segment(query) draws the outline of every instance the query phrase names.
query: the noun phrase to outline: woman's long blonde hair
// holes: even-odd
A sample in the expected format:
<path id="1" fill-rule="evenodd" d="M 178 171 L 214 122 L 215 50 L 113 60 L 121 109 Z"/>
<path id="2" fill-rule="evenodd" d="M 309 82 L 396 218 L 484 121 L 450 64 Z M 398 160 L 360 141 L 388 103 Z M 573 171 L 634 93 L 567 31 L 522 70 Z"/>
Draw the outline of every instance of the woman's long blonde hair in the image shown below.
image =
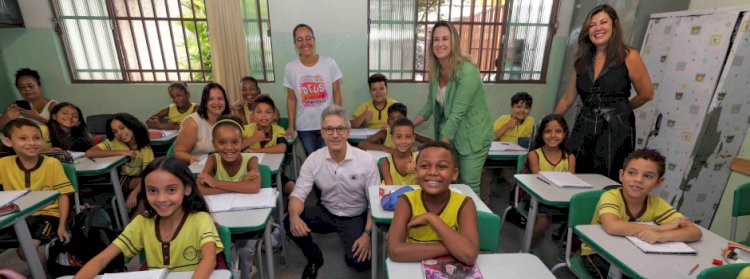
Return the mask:
<path id="1" fill-rule="evenodd" d="M 460 45 L 460 37 L 454 26 L 449 21 L 441 20 L 434 25 L 431 32 L 431 36 L 434 36 L 435 30 L 439 27 L 447 27 L 449 31 L 450 35 L 451 52 L 449 58 L 449 67 L 451 70 L 449 78 L 454 79 L 455 77 L 453 74 L 463 62 L 470 62 L 471 58 L 463 54 Z M 432 50 L 432 38 L 430 38 L 429 72 L 428 72 L 430 80 L 434 78 L 437 80 L 439 77 L 441 64 Z"/>

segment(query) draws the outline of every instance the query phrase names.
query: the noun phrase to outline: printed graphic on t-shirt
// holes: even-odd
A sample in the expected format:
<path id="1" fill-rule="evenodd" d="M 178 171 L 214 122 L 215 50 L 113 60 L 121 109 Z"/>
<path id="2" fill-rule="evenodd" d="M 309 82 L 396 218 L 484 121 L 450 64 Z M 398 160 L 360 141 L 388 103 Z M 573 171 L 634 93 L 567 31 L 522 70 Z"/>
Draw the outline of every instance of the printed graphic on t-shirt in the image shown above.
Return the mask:
<path id="1" fill-rule="evenodd" d="M 323 105 L 327 101 L 328 97 L 328 93 L 325 86 L 325 82 L 324 78 L 320 75 L 308 75 L 300 77 L 300 88 L 301 102 L 302 106 L 307 107 L 317 107 Z"/>

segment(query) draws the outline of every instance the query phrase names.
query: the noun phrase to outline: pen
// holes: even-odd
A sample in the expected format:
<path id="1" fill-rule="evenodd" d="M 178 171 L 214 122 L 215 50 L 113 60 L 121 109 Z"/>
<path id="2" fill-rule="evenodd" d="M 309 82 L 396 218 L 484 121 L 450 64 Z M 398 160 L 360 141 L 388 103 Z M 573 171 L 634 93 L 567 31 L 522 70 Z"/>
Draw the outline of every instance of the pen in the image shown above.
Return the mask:
<path id="1" fill-rule="evenodd" d="M 90 157 L 89 158 L 92 162 L 96 162 L 94 158 Z"/>
<path id="2" fill-rule="evenodd" d="M 544 182 L 544 183 L 549 185 L 550 183 L 546 181 L 538 176 L 536 178 L 543 182 Z"/>
<path id="3" fill-rule="evenodd" d="M 687 274 L 690 275 L 699 267 L 699 264 L 697 264 L 690 270 L 691 271 Z"/>

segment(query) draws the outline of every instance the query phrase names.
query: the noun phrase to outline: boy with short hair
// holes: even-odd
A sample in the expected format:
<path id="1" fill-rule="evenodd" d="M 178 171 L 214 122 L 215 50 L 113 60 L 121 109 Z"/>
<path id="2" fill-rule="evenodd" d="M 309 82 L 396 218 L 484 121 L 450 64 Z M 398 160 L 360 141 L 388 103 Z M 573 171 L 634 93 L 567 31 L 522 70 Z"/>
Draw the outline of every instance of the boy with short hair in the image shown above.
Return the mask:
<path id="1" fill-rule="evenodd" d="M 664 182 L 665 162 L 665 157 L 655 150 L 647 149 L 641 149 L 633 152 L 625 160 L 619 175 L 623 188 L 613 189 L 603 193 L 598 203 L 592 219 L 592 224 L 601 224 L 604 230 L 610 235 L 623 236 L 634 236 L 648 243 L 675 241 L 693 242 L 702 238 L 702 231 L 682 214 L 674 209 L 670 204 L 656 195 L 651 195 L 652 190 L 660 186 Z M 581 253 L 589 273 L 596 276 L 606 276 L 609 266 L 608 262 L 592 250 L 585 242 L 581 248 Z M 633 222 L 654 222 L 655 225 L 635 223 Z"/>
<path id="2" fill-rule="evenodd" d="M 388 97 L 387 78 L 382 74 L 377 73 L 372 75 L 368 79 L 368 83 L 372 99 L 364 102 L 355 110 L 351 117 L 351 124 L 352 128 L 384 128 L 390 124 L 387 124 L 388 112 L 388 108 L 398 101 Z M 384 116 L 383 112 L 387 112 Z"/>
<path id="3" fill-rule="evenodd" d="M 534 99 L 526 92 L 518 92 L 511 97 L 511 114 L 501 116 L 494 122 L 493 127 L 494 134 L 493 139 L 495 141 L 519 143 L 519 138 L 526 138 L 528 139 L 523 146 L 526 147 L 530 144 L 532 135 L 534 130 L 535 120 L 529 113 Z M 493 176 L 493 171 L 485 168 L 482 174 L 482 178 L 480 186 L 480 198 L 485 204 L 489 205 L 491 191 L 490 186 Z M 516 186 L 512 176 L 517 172 L 514 161 L 514 165 L 502 165 L 501 176 L 510 184 L 511 188 Z M 490 166 L 499 166 L 495 162 L 491 162 Z"/>
<path id="4" fill-rule="evenodd" d="M 394 121 L 390 127 L 391 134 L 390 136 L 395 146 L 393 153 L 387 156 L 379 162 L 379 168 L 385 185 L 413 185 L 417 183 L 415 173 L 417 153 L 412 149 L 416 134 L 414 130 L 414 124 L 407 118 L 401 118 Z"/>
<path id="5" fill-rule="evenodd" d="M 366 139 L 358 144 L 358 148 L 365 150 L 377 150 L 389 153 L 390 154 L 394 153 L 396 147 L 392 139 L 390 126 L 395 120 L 407 117 L 407 107 L 401 103 L 395 103 L 388 108 L 388 117 L 387 121 L 388 127 L 385 128 L 370 136 Z M 430 141 L 430 139 L 415 133 L 415 138 L 417 142 L 422 143 Z"/>
<path id="6" fill-rule="evenodd" d="M 534 127 L 535 120 L 529 114 L 534 99 L 526 92 L 518 92 L 511 97 L 511 114 L 507 115 L 503 115 L 494 122 L 493 128 L 495 141 L 518 143 L 518 138 L 523 137 L 531 137 Z"/>
<path id="7" fill-rule="evenodd" d="M 61 195 L 51 204 L 28 217 L 27 221 L 34 245 L 38 248 L 40 244 L 47 243 L 56 237 L 64 243 L 68 243 L 71 236 L 65 225 L 70 211 L 70 203 L 68 195 L 75 191 L 67 177 L 59 160 L 53 158 L 40 155 L 40 151 L 44 142 L 39 125 L 28 119 L 19 118 L 11 121 L 4 126 L 2 141 L 4 145 L 12 148 L 17 155 L 0 158 L 0 183 L 5 191 L 14 190 L 47 191 L 52 190 L 59 191 Z M 46 262 L 42 253 L 38 253 L 42 263 Z M 24 258 L 19 248 L 19 255 Z"/>

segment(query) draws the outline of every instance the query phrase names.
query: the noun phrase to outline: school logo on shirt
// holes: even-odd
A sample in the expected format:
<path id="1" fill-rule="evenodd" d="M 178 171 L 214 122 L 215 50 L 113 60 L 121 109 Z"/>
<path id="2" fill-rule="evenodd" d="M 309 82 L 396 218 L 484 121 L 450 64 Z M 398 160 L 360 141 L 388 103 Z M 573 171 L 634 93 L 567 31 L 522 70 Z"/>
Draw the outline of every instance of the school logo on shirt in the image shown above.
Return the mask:
<path id="1" fill-rule="evenodd" d="M 328 93 L 325 86 L 325 81 L 323 77 L 319 75 L 313 75 L 311 76 L 302 76 L 300 79 L 300 90 L 301 102 L 302 106 L 307 107 L 316 107 L 324 105 L 328 99 Z"/>
<path id="2" fill-rule="evenodd" d="M 198 256 L 200 252 L 199 250 L 192 246 L 187 246 L 183 251 L 183 258 L 189 261 L 194 261 Z"/>

